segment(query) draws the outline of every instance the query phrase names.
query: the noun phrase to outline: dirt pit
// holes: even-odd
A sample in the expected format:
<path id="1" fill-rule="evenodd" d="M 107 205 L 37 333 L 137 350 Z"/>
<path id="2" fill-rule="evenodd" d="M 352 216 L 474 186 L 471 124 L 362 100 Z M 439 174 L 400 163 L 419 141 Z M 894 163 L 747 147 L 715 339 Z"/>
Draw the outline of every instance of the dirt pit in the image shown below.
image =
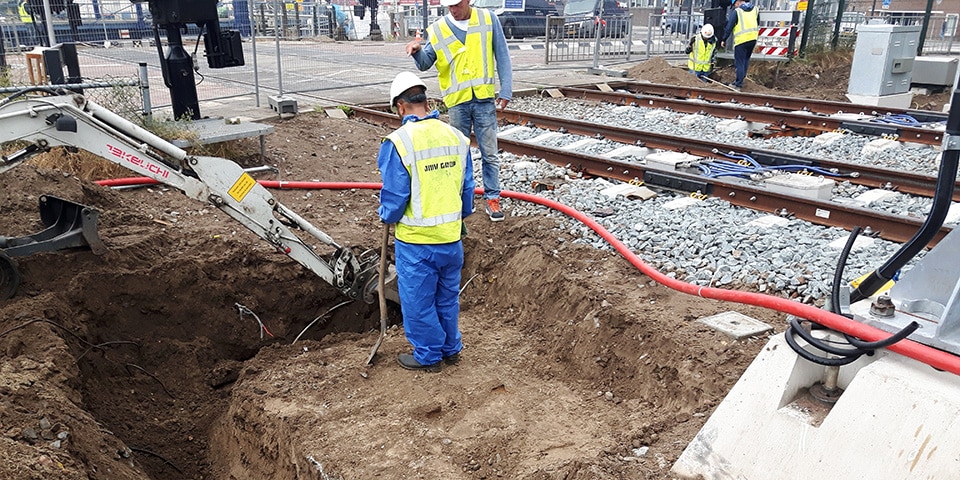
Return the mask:
<path id="1" fill-rule="evenodd" d="M 494 224 L 481 214 L 468 217 L 461 322 L 465 346 L 461 363 L 431 375 L 401 370 L 395 355 L 409 351 L 396 310 L 390 312 L 390 330 L 372 366 L 364 365 L 377 336 L 380 312 L 375 304 L 350 303 L 334 288 L 214 208 L 162 186 L 113 191 L 77 177 L 75 170 L 54 166 L 76 163 L 73 154 L 58 152 L 54 161 L 39 159 L 4 173 L 0 199 L 0 235 L 27 235 L 42 229 L 37 207 L 41 195 L 54 195 L 100 210 L 99 233 L 107 251 L 99 256 L 84 248 L 17 258 L 22 283 L 15 297 L 0 302 L 0 479 L 364 479 L 368 478 L 667 479 L 672 464 L 766 341 L 766 337 L 735 341 L 695 321 L 701 317 L 735 309 L 783 330 L 783 315 L 772 311 L 686 296 L 655 284 L 618 256 L 576 244 L 551 216 L 510 217 Z M 222 154 L 246 166 L 271 165 L 279 172 L 256 174 L 262 179 L 377 183 L 375 155 L 385 128 L 307 113 L 276 123 L 278 131 L 266 137 L 267 159 L 260 160 L 256 141 L 238 143 Z M 380 249 L 381 225 L 376 217 L 376 190 L 274 190 L 276 198 L 341 243 L 361 250 Z"/>

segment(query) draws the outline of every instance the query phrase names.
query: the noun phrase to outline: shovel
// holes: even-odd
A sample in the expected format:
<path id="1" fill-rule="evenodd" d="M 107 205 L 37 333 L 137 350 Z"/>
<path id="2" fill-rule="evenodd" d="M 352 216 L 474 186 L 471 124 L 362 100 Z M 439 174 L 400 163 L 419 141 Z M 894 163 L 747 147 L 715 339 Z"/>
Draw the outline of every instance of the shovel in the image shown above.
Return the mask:
<path id="1" fill-rule="evenodd" d="M 380 317 L 380 334 L 367 359 L 366 365 L 372 365 L 373 359 L 386 334 L 387 322 L 387 308 L 385 292 L 385 280 L 387 272 L 387 249 L 390 231 L 390 224 L 385 224 L 384 226 L 380 256 L 378 285 Z"/>

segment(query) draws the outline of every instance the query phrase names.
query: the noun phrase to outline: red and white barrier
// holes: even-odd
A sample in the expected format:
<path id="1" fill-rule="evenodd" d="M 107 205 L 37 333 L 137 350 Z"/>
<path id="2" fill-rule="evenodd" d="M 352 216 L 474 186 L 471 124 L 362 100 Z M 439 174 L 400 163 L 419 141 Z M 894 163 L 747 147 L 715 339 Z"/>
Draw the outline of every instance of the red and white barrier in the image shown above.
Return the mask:
<path id="1" fill-rule="evenodd" d="M 786 27 L 760 27 L 755 53 L 759 54 L 777 56 L 787 56 L 791 54 L 791 46 L 799 35 L 799 28 L 795 29 L 791 25 Z"/>

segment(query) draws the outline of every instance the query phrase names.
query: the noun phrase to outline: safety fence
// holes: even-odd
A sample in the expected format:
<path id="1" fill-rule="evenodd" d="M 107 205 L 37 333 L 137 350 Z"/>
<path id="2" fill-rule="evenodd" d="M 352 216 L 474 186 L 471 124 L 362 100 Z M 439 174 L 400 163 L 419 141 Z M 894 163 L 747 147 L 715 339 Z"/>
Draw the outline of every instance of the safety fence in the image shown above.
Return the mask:
<path id="1" fill-rule="evenodd" d="M 596 68 L 601 59 L 628 60 L 633 50 L 632 37 L 632 15 L 612 15 L 608 16 L 547 16 L 545 35 L 545 63 L 593 60 Z"/>
<path id="2" fill-rule="evenodd" d="M 226 69 L 204 65 L 207 54 L 202 31 L 194 24 L 183 26 L 183 52 L 191 62 L 198 98 L 204 101 L 289 94 L 321 95 L 327 91 L 351 88 L 359 84 L 389 82 L 383 68 L 385 55 L 393 57 L 400 69 L 413 66 L 402 50 L 414 27 L 423 22 L 422 12 L 406 9 L 372 11 L 318 1 L 223 0 L 214 14 L 221 29 L 239 31 L 238 52 L 243 60 Z M 125 0 L 76 0 L 79 10 L 55 12 L 49 25 L 34 12 L 4 16 L 0 22 L 0 34 L 12 84 L 31 85 L 63 68 L 49 67 L 43 61 L 46 44 L 75 44 L 79 72 L 74 80 L 87 83 L 138 77 L 141 67 L 150 86 L 149 99 L 154 108 L 165 108 L 173 103 L 163 64 L 171 44 L 164 29 L 153 29 L 153 20 L 145 3 L 130 3 Z M 688 14 L 658 14 L 636 24 L 632 15 L 596 17 L 549 17 L 540 43 L 545 51 L 544 63 L 592 62 L 594 66 L 626 62 L 637 56 L 682 56 L 690 37 L 702 28 L 704 16 L 695 12 Z M 858 27 L 871 21 L 917 22 L 917 17 L 881 15 L 875 17 L 839 11 L 839 0 L 816 2 L 809 12 L 761 12 L 762 33 L 758 43 L 758 55 L 783 58 L 802 53 L 803 46 L 830 45 L 831 38 L 854 38 Z M 957 15 L 932 16 L 925 31 L 924 54 L 956 51 Z M 383 42 L 355 41 L 371 39 L 373 30 L 383 33 Z M 430 19 L 442 12 L 429 11 Z"/>
<path id="3" fill-rule="evenodd" d="M 930 55 L 939 54 L 956 55 L 960 54 L 960 39 L 958 39 L 958 14 L 933 11 L 928 15 L 922 11 L 898 11 L 890 9 L 878 9 L 866 11 L 855 10 L 858 4 L 844 0 L 817 0 L 804 15 L 802 23 L 808 31 L 802 38 L 805 48 L 851 48 L 855 45 L 857 31 L 864 25 L 914 25 L 920 27 L 919 55 Z"/>

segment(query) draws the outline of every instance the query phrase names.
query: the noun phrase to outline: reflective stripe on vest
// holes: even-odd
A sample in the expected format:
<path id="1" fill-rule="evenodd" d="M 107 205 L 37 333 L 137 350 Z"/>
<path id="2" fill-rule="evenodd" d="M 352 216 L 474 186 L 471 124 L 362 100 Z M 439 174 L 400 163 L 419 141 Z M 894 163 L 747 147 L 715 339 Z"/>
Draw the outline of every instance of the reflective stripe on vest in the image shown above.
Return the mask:
<path id="1" fill-rule="evenodd" d="M 466 165 L 464 158 L 469 152 L 469 145 L 466 139 L 459 131 L 436 119 L 426 119 L 415 122 L 409 121 L 387 137 L 395 146 L 403 164 L 411 177 L 411 196 L 403 215 L 396 227 L 396 238 L 407 243 L 422 244 L 438 244 L 454 242 L 460 239 L 462 200 L 461 196 Z"/>
<path id="2" fill-rule="evenodd" d="M 698 72 L 710 70 L 711 60 L 713 52 L 715 48 L 715 43 L 704 41 L 701 35 L 698 34 L 695 39 L 693 49 L 689 55 L 688 64 L 688 69 Z"/>
<path id="3" fill-rule="evenodd" d="M 483 99 L 495 97 L 494 74 L 493 31 L 492 21 L 495 21 L 491 13 L 485 9 L 472 8 L 464 44 L 459 41 L 445 18 L 441 18 L 430 26 L 430 42 L 437 55 L 438 81 L 445 105 L 449 108 L 475 98 Z"/>
<path id="4" fill-rule="evenodd" d="M 738 7 L 737 12 L 738 20 L 736 25 L 733 30 L 734 40 L 736 46 L 749 41 L 757 40 L 759 35 L 758 19 L 759 11 L 755 8 L 750 11 L 744 11 Z"/>

